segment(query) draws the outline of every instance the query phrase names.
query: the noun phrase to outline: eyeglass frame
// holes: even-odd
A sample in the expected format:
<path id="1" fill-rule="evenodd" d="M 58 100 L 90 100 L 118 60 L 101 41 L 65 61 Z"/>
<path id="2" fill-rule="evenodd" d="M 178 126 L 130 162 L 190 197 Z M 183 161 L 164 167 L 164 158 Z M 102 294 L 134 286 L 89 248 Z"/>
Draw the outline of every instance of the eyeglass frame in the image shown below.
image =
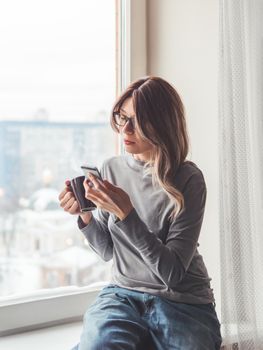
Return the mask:
<path id="1" fill-rule="evenodd" d="M 116 125 L 120 127 L 124 127 L 127 123 L 129 123 L 133 131 L 134 129 L 135 131 L 136 125 L 136 121 L 135 117 L 129 117 L 125 115 L 119 111 L 115 111 L 117 112 L 113 112 L 113 120 Z M 125 118 L 125 122 L 122 126 L 122 124 L 118 124 L 116 121 L 115 115 L 123 116 Z"/>

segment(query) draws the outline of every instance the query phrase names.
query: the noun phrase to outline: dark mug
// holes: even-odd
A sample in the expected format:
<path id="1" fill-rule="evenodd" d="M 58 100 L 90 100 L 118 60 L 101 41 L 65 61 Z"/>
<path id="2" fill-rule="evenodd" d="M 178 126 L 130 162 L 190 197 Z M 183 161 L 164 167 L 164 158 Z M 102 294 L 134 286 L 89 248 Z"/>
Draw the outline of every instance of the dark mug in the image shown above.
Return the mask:
<path id="1" fill-rule="evenodd" d="M 83 183 L 85 179 L 85 176 L 78 176 L 80 177 L 73 178 L 70 182 L 71 188 L 74 194 L 80 208 L 81 213 L 82 212 L 91 211 L 96 209 L 96 205 L 90 200 L 86 198 L 85 197 L 85 189 Z"/>

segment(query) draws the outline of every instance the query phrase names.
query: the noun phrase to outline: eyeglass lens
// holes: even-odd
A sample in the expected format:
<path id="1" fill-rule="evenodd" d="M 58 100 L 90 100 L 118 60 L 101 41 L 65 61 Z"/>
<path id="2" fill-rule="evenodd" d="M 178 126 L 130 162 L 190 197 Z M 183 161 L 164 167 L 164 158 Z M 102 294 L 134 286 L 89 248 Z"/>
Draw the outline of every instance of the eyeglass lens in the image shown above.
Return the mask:
<path id="1" fill-rule="evenodd" d="M 130 123 L 130 125 L 134 130 L 135 126 L 135 118 L 129 117 L 126 116 L 120 113 L 114 113 L 114 115 L 115 123 L 120 126 L 124 126 L 127 124 L 125 123 Z"/>

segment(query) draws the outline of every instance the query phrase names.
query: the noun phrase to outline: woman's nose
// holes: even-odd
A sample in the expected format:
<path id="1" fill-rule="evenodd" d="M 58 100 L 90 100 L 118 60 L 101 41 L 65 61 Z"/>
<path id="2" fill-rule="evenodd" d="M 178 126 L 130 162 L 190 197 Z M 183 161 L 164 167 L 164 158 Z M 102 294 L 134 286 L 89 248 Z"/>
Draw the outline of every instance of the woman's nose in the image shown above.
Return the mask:
<path id="1" fill-rule="evenodd" d="M 124 124 L 122 131 L 124 132 L 122 133 L 126 133 L 130 134 L 134 133 L 134 129 L 132 125 L 132 122 L 128 120 L 125 125 Z"/>

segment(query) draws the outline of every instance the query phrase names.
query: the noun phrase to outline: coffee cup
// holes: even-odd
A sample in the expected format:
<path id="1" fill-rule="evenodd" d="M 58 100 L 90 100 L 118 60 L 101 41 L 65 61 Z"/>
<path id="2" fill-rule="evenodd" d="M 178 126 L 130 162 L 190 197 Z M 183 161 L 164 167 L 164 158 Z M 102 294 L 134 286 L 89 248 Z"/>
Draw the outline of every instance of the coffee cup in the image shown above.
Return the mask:
<path id="1" fill-rule="evenodd" d="M 74 194 L 80 208 L 80 211 L 83 212 L 91 211 L 96 209 L 97 208 L 95 204 L 90 200 L 85 197 L 85 189 L 83 183 L 85 179 L 85 176 L 79 176 L 75 178 L 73 178 L 70 182 L 71 188 Z"/>

